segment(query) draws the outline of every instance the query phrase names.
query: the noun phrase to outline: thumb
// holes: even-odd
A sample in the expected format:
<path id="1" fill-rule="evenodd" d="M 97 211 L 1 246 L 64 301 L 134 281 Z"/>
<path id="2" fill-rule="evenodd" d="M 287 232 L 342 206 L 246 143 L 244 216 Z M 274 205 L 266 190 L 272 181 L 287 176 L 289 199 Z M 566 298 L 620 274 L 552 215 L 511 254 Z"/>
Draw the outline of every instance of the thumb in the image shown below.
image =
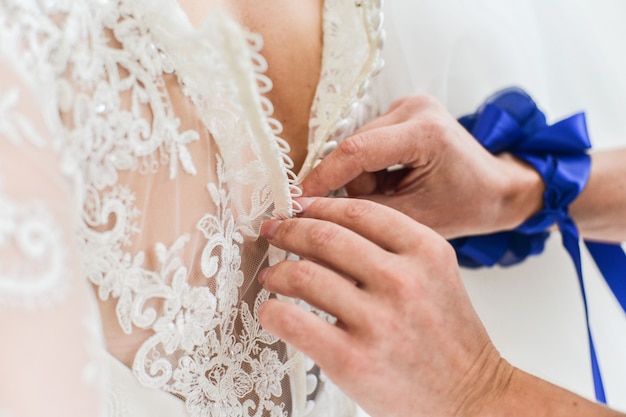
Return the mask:
<path id="1" fill-rule="evenodd" d="M 336 190 L 345 186 L 345 185 L 358 178 L 367 171 L 364 165 L 369 165 L 370 143 L 373 140 L 370 135 L 364 133 L 360 134 L 356 134 L 346 139 L 303 179 L 300 185 L 304 196 L 326 196 L 332 191 Z"/>
<path id="2" fill-rule="evenodd" d="M 413 164 L 419 151 L 419 142 L 414 139 L 413 125 L 402 123 L 360 132 L 347 138 L 332 152 L 302 181 L 301 186 L 305 196 L 325 196 L 330 192 L 345 186 L 349 183 L 366 173 L 375 173 L 396 165 Z M 363 181 L 362 177 L 359 181 Z"/>

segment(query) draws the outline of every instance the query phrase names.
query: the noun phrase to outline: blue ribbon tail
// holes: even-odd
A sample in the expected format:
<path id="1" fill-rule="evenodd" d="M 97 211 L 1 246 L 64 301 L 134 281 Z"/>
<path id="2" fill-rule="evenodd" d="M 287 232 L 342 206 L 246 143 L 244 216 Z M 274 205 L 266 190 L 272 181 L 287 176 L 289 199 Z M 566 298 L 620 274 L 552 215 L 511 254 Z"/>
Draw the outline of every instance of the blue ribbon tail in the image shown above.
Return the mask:
<path id="1" fill-rule="evenodd" d="M 585 244 L 609 287 L 625 313 L 626 311 L 626 255 L 620 244 L 613 244 L 585 241 Z"/>
<path id="2" fill-rule="evenodd" d="M 573 261 L 577 274 L 582 297 L 585 316 L 586 326 L 589 344 L 592 373 L 596 400 L 601 403 L 606 404 L 606 396 L 603 382 L 589 320 L 589 314 L 588 305 L 584 281 L 582 271 L 582 265 L 580 251 L 578 231 L 574 223 L 569 218 L 558 223 L 562 234 L 563 245 Z"/>
<path id="3" fill-rule="evenodd" d="M 603 404 L 607 403 L 603 382 L 596 354 L 595 347 L 590 331 L 589 324 L 587 324 L 587 328 L 588 332 L 591 360 L 595 396 L 597 401 Z"/>

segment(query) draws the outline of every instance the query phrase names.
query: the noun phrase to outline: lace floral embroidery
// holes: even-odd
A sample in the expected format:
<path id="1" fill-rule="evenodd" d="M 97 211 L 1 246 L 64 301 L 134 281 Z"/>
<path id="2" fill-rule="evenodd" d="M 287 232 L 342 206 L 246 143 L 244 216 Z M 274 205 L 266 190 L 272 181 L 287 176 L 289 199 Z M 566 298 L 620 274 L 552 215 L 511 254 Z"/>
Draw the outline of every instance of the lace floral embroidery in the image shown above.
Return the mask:
<path id="1" fill-rule="evenodd" d="M 282 394 L 282 382 L 292 365 L 281 360 L 271 346 L 278 340 L 260 328 L 256 315 L 259 305 L 269 297 L 264 290 L 257 296 L 252 312 L 246 302 L 237 306 L 239 288 L 245 278 L 240 270 L 241 260 L 239 247 L 243 242 L 243 235 L 236 224 L 229 208 L 230 197 L 221 181 L 217 184 L 209 184 L 208 191 L 217 209 L 217 215 L 205 215 L 197 225 L 207 239 L 202 255 L 202 273 L 216 288 L 215 295 L 206 287 L 191 287 L 187 282 L 187 271 L 175 255 L 182 247 L 187 239 L 182 239 L 169 250 L 161 246 L 159 262 L 162 266 L 162 277 L 169 276 L 163 283 L 172 282 L 171 286 L 162 285 L 162 290 L 170 292 L 164 304 L 164 312 L 154 325 L 155 335 L 144 344 L 138 353 L 134 368 L 135 373 L 144 384 L 162 388 L 187 399 L 188 406 L 195 416 L 224 416 L 267 415 L 277 410 L 276 401 Z M 224 173 L 222 161 L 218 159 L 218 178 L 223 178 Z M 170 357 L 181 357 L 176 366 L 172 366 Z M 235 322 L 242 323 L 240 333 L 235 333 Z M 250 400 L 242 401 L 247 396 Z"/>
<path id="2" fill-rule="evenodd" d="M 371 95 L 370 79 L 382 69 L 381 51 L 384 34 L 382 27 L 382 0 L 361 1 L 355 2 L 340 0 L 325 0 L 324 5 L 326 11 L 324 22 L 324 43 L 323 68 L 312 109 L 309 125 L 309 152 L 298 177 L 303 179 L 321 158 L 325 157 L 343 139 L 377 114 L 377 107 Z M 356 72 L 354 63 L 359 63 Z"/>
<path id="3" fill-rule="evenodd" d="M 134 357 L 133 372 L 143 385 L 161 389 L 183 398 L 193 416 L 285 416 L 296 412 L 292 380 L 295 363 L 282 344 L 261 328 L 256 317 L 259 305 L 270 296 L 264 291 L 241 297 L 265 258 L 241 261 L 246 250 L 263 248 L 254 241 L 261 220 L 271 215 L 289 216 L 293 213 L 292 198 L 298 194 L 286 143 L 277 137 L 282 128 L 272 117 L 272 104 L 261 96 L 271 88 L 271 82 L 263 74 L 266 64 L 259 52 L 261 39 L 233 25 L 221 24 L 219 18 L 209 19 L 203 31 L 191 35 L 181 28 L 174 3 L 168 0 L 98 0 L 45 2 L 8 0 L 15 13 L 9 23 L 16 35 L 12 40 L 18 45 L 19 39 L 40 40 L 31 56 L 19 56 L 22 66 L 50 61 L 53 65 L 43 76 L 56 96 L 49 113 L 52 120 L 60 113 L 63 127 L 57 143 L 63 166 L 82 174 L 74 180 L 82 207 L 78 233 L 87 277 L 97 288 L 100 300 L 114 300 L 118 323 L 129 336 L 141 329 L 149 332 Z M 141 187 L 126 180 L 130 177 L 148 181 L 158 177 L 162 184 L 187 184 L 188 179 L 201 177 L 192 192 L 205 195 L 206 211 L 192 220 L 195 227 L 181 228 L 167 236 L 157 236 L 154 243 L 144 244 L 140 239 L 151 232 L 143 222 L 156 208 L 148 204 Z M 352 118 L 341 99 L 351 103 L 372 67 L 367 50 L 363 56 L 365 71 L 356 79 L 341 78 L 317 93 L 325 116 L 317 119 L 320 125 L 334 125 L 332 106 L 340 106 L 342 117 Z M 171 103 L 172 88 L 189 99 L 191 113 L 202 121 L 187 129 Z M 201 134 L 206 127 L 217 146 L 210 147 L 209 167 L 203 166 L 191 149 L 209 140 Z M 180 38 L 193 40 L 203 53 L 188 54 Z M 13 138 L 21 140 L 27 131 L 13 124 Z M 329 99 L 332 88 L 341 88 L 342 94 Z M 12 99 L 9 95 L 0 105 L 9 108 Z M 190 253 L 199 258 L 189 263 Z M 341 2 L 327 0 L 338 8 Z M 181 219 L 165 218 L 173 223 Z"/>
<path id="4" fill-rule="evenodd" d="M 215 207 L 198 221 L 197 230 L 206 240 L 201 256 L 200 269 L 206 281 L 206 285 L 192 286 L 189 282 L 190 267 L 182 261 L 194 231 L 181 234 L 170 246 L 158 242 L 154 247 L 155 267 L 148 267 L 148 253 L 144 251 L 130 252 L 128 247 L 141 232 L 139 225 L 144 214 L 139 210 L 135 193 L 128 187 L 118 184 L 118 171 L 136 170 L 142 175 L 155 175 L 163 162 L 169 162 L 169 178 L 173 181 L 179 174 L 177 167 L 181 165 L 185 174 L 194 175 L 198 172 L 186 147 L 200 136 L 194 131 L 178 132 L 180 124 L 173 113 L 161 74 L 171 70 L 168 53 L 157 45 L 143 23 L 143 8 L 120 2 L 115 13 L 105 14 L 105 22 L 123 49 L 96 43 L 107 71 L 106 78 L 94 83 L 94 90 L 71 94 L 75 99 L 74 107 L 82 109 L 72 116 L 75 126 L 69 133 L 72 143 L 77 143 L 79 137 L 94 137 L 88 149 L 89 159 L 85 170 L 89 186 L 85 195 L 83 239 L 87 275 L 97 287 L 101 299 L 115 298 L 118 322 L 126 333 L 132 333 L 134 328 L 151 329 L 154 333 L 141 346 L 135 357 L 133 372 L 144 385 L 165 390 L 186 399 L 187 406 L 194 416 L 282 415 L 287 412 L 283 403 L 282 383 L 292 365 L 275 352 L 276 339 L 261 329 L 255 317 L 258 306 L 269 294 L 260 292 L 253 307 L 240 300 L 239 291 L 245 280 L 241 267 L 241 247 L 246 236 L 255 235 L 249 223 L 265 211 L 271 201 L 265 190 L 265 168 L 254 161 L 240 168 L 231 162 L 228 172 L 218 154 L 216 167 L 217 183 L 208 183 L 206 191 Z M 227 190 L 235 184 L 251 185 L 253 202 L 258 197 L 251 210 L 244 204 L 238 205 Z M 229 125 L 236 130 L 215 131 L 216 135 L 231 140 L 246 136 L 244 118 Z M 124 95 L 131 97 L 127 111 L 119 98 Z M 229 114 L 214 112 L 206 120 L 214 120 Z M 152 125 L 144 116 L 146 107 L 152 113 Z M 186 92 L 192 91 L 188 82 Z"/>

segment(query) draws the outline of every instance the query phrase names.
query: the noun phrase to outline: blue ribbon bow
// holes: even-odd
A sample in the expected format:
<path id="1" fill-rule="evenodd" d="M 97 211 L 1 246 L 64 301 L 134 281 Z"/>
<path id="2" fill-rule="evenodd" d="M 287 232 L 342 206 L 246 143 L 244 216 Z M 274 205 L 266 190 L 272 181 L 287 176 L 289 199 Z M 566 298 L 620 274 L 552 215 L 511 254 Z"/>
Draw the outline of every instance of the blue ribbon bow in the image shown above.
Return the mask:
<path id="1" fill-rule="evenodd" d="M 591 160 L 587 152 L 591 145 L 587 132 L 584 113 L 579 113 L 549 126 L 545 117 L 528 94 L 517 88 L 510 88 L 497 93 L 486 101 L 475 114 L 462 117 L 458 120 L 486 149 L 495 154 L 505 151 L 528 163 L 538 171 L 545 183 L 544 208 L 514 230 L 486 235 L 465 237 L 451 240 L 460 264 L 469 267 L 492 266 L 496 264 L 507 266 L 521 262 L 528 256 L 541 253 L 549 233 L 547 229 L 555 224 L 559 227 L 563 244 L 575 264 L 582 295 L 585 312 L 596 398 L 599 402 L 607 403 L 589 323 L 589 316 L 581 265 L 578 229 L 568 213 L 568 206 L 583 190 L 589 177 Z M 616 297 L 626 312 L 626 281 L 623 276 L 626 271 L 626 256 L 619 245 L 586 242 L 587 246 Z"/>

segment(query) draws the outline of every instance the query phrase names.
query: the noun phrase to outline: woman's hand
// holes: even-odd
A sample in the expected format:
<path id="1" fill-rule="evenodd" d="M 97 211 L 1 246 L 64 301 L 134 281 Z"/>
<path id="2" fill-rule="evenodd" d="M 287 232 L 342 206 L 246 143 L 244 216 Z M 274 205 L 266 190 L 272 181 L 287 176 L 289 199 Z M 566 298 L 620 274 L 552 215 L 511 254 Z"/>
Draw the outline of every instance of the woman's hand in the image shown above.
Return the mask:
<path id="1" fill-rule="evenodd" d="M 540 176 L 533 168 L 507 154 L 493 156 L 475 140 L 437 100 L 427 96 L 415 96 L 400 100 L 392 105 L 388 112 L 365 126 L 354 135 L 348 138 L 302 181 L 302 187 L 306 196 L 325 196 L 330 191 L 346 186 L 350 195 L 379 202 L 399 210 L 449 238 L 513 229 L 542 208 L 544 186 Z M 387 170 L 394 166 L 403 166 L 400 170 Z"/>
<path id="2" fill-rule="evenodd" d="M 302 256 L 303 260 L 282 262 L 261 272 L 259 279 L 269 291 L 301 299 L 335 316 L 338 322 L 333 325 L 291 303 L 271 298 L 260 308 L 259 317 L 264 328 L 287 341 L 316 361 L 328 376 L 373 416 L 463 416 L 476 415 L 505 389 L 513 368 L 499 356 L 471 305 L 459 275 L 454 252 L 448 243 L 434 232 L 395 210 L 362 199 L 301 199 L 306 208 L 301 218 L 265 222 L 261 233 L 274 245 Z"/>
<path id="3" fill-rule="evenodd" d="M 270 299 L 259 308 L 259 318 L 264 328 L 302 351 L 316 362 L 329 377 L 373 417 L 413 416 L 418 417 L 504 417 L 517 416 L 540 417 L 621 417 L 625 416 L 515 368 L 501 358 L 472 307 L 460 278 L 453 249 L 439 235 L 395 210 L 366 200 L 310 198 L 299 200 L 305 208 L 301 218 L 265 222 L 261 233 L 274 245 L 300 255 L 303 260 L 282 262 L 261 272 L 258 278 L 268 290 L 301 299 L 335 316 L 338 322 L 332 324 L 286 300 Z"/>

